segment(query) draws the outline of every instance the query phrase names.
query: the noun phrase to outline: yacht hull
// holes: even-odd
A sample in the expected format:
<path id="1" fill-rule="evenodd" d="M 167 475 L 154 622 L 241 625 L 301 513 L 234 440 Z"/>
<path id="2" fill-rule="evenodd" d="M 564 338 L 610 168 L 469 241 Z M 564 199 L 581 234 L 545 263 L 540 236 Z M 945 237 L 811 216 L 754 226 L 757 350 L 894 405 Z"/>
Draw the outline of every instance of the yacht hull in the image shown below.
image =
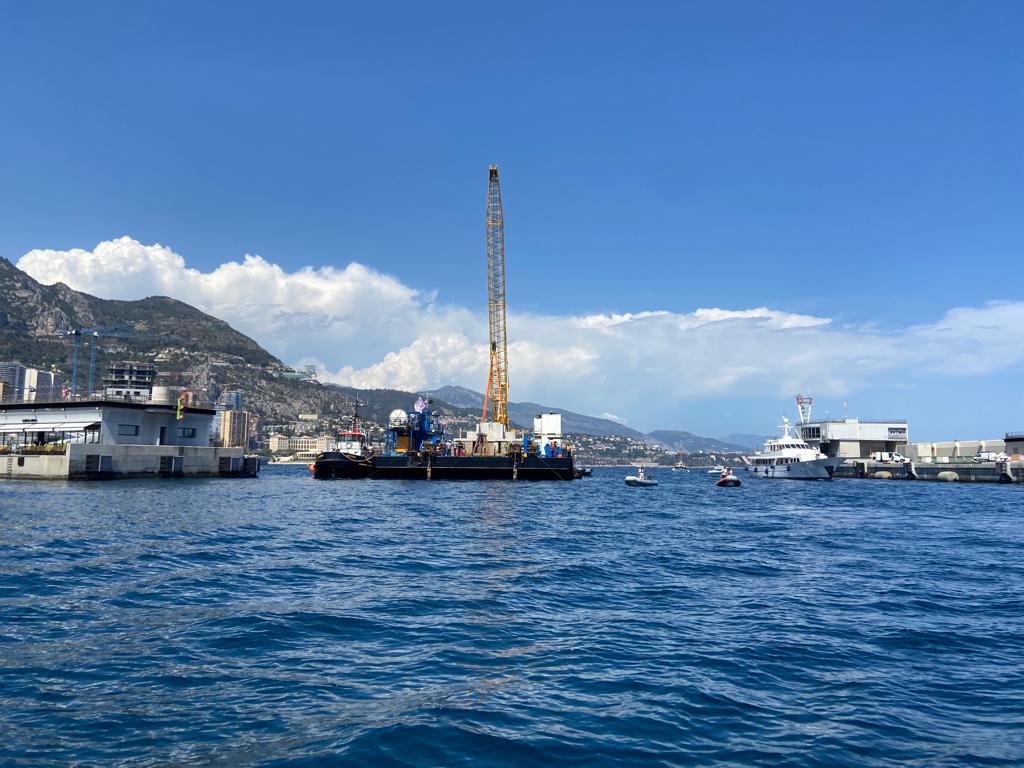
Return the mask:
<path id="1" fill-rule="evenodd" d="M 827 457 L 827 458 L 783 464 L 761 465 L 751 466 L 747 468 L 750 473 L 757 477 L 772 479 L 816 480 L 831 480 L 834 472 L 845 460 L 837 457 Z"/>

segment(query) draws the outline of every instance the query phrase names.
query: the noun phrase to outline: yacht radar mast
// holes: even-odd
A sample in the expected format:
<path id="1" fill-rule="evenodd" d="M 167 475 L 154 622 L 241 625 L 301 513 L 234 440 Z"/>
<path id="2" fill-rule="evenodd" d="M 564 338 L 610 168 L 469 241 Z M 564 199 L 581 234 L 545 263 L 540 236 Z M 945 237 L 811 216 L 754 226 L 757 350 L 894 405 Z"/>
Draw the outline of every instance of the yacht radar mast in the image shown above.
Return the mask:
<path id="1" fill-rule="evenodd" d="M 796 395 L 795 398 L 798 408 L 800 424 L 807 424 L 811 418 L 813 403 L 813 397 L 809 395 L 805 397 L 802 393 Z"/>

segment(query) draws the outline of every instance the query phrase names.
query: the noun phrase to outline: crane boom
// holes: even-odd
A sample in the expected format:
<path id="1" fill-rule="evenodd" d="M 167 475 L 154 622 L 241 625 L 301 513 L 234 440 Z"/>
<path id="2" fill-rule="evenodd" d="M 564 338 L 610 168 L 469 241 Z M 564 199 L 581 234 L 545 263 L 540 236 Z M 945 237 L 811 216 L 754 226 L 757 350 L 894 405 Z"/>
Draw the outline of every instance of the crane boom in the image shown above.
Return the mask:
<path id="1" fill-rule="evenodd" d="M 488 400 L 490 403 L 490 421 L 508 426 L 508 375 L 503 227 L 503 218 L 498 171 L 497 165 L 490 165 L 489 170 L 488 199 L 486 221 L 486 241 L 488 273 L 489 375 L 483 410 L 482 420 L 487 420 Z"/>

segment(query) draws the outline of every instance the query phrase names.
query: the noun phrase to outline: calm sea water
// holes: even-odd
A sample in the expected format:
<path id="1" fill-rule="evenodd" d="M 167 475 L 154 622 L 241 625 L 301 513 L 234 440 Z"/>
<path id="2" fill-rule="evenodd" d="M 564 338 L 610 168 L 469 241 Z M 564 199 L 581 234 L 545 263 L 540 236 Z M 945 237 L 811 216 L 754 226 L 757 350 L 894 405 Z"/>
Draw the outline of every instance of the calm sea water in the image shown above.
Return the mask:
<path id="1" fill-rule="evenodd" d="M 877 481 L 749 482 L 739 489 L 716 489 L 709 475 L 659 472 L 659 489 L 627 489 L 623 470 L 598 470 L 596 477 L 573 483 L 315 482 L 303 467 L 270 467 L 256 480 L 0 484 L 0 764 L 5 766 L 94 765 L 695 765 L 1020 765 L 1024 758 L 1024 488 Z"/>

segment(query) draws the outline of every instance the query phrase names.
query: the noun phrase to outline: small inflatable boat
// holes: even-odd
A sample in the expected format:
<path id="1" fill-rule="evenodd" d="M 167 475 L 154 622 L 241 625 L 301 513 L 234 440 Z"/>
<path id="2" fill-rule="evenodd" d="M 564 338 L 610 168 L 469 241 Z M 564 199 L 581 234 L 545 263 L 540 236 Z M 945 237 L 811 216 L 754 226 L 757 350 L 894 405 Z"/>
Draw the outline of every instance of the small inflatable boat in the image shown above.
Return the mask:
<path id="1" fill-rule="evenodd" d="M 716 482 L 716 486 L 723 487 L 739 487 L 741 484 L 740 478 L 732 473 L 731 469 L 726 468 L 722 470 L 719 480 Z"/>
<path id="2" fill-rule="evenodd" d="M 626 476 L 625 483 L 630 486 L 637 487 L 652 487 L 658 485 L 658 481 L 648 476 L 644 468 L 640 467 L 635 475 Z"/>

